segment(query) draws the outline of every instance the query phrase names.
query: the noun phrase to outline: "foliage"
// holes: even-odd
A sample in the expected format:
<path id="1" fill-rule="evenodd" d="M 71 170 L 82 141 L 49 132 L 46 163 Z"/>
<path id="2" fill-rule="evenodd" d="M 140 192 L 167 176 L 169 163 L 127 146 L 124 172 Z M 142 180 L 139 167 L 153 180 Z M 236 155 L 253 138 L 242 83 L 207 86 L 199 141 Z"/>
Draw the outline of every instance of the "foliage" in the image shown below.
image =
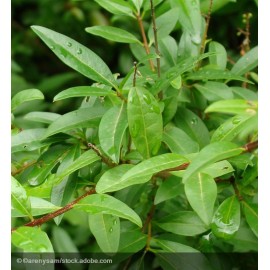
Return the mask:
<path id="1" fill-rule="evenodd" d="M 249 41 L 249 26 L 239 32 L 245 38 L 241 45 L 241 56 L 227 49 L 224 40 L 212 40 L 211 31 L 207 31 L 212 19 L 229 1 L 220 1 L 220 5 L 200 1 L 156 0 L 152 9 L 149 0 L 120 0 L 106 1 L 96 0 L 85 9 L 94 6 L 112 17 L 107 25 L 100 23 L 85 29 L 88 35 L 95 36 L 106 49 L 111 50 L 111 42 L 124 43 L 123 52 L 129 51 L 128 59 L 136 59 L 133 65 L 129 60 L 129 68 L 124 75 L 115 72 L 95 51 L 66 35 L 43 26 L 31 25 L 33 31 L 62 62 L 86 78 L 81 81 L 84 85 L 72 85 L 54 95 L 54 106 L 44 101 L 48 93 L 29 86 L 16 92 L 12 99 L 12 217 L 13 231 L 12 236 L 13 252 L 81 252 L 110 254 L 117 262 L 117 270 L 124 267 L 154 269 L 159 266 L 163 269 L 216 269 L 218 263 L 221 269 L 239 268 L 239 260 L 213 259 L 213 253 L 238 252 L 256 252 L 258 231 L 257 178 L 257 67 L 258 63 L 257 46 Z M 68 72 L 56 88 L 61 88 L 75 73 Z M 245 26 L 252 24 L 251 14 L 244 14 L 243 21 Z M 64 114 L 52 108 L 57 104 L 66 108 Z M 118 27 L 119 22 L 127 22 L 122 28 Z M 183 254 L 191 254 L 196 257 L 183 257 Z M 80 16 L 79 10 L 75 9 L 76 16 Z M 56 82 L 62 79 L 56 75 Z M 80 4 L 74 2 L 72 8 Z"/>

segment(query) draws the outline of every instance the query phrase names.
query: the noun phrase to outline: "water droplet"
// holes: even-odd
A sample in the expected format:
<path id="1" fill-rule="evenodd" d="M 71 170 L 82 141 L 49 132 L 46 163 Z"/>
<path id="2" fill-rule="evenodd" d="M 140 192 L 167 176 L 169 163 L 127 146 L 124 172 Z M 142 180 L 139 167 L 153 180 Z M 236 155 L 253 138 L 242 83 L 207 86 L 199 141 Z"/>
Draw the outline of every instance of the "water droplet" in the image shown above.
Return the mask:
<path id="1" fill-rule="evenodd" d="M 23 147 L 24 149 L 27 148 L 27 145 L 24 145 Z"/>
<path id="2" fill-rule="evenodd" d="M 70 46 L 71 48 L 72 44 L 71 42 L 67 42 L 66 44 L 69 48 Z"/>
<path id="3" fill-rule="evenodd" d="M 51 49 L 52 50 L 56 49 L 55 48 L 55 46 L 52 45 L 48 47 Z"/>
<path id="4" fill-rule="evenodd" d="M 160 109 L 158 105 L 152 105 L 150 108 L 150 110 L 158 114 L 160 113 Z"/>
<path id="5" fill-rule="evenodd" d="M 21 246 L 24 246 L 32 243 L 32 241 L 31 240 L 27 240 L 25 241 L 20 243 Z"/>
<path id="6" fill-rule="evenodd" d="M 109 231 L 111 234 L 113 232 L 113 228 L 110 228 Z"/>
<path id="7" fill-rule="evenodd" d="M 193 43 L 197 45 L 201 43 L 201 39 L 200 35 L 195 35 L 191 37 L 192 44 Z"/>
<path id="8" fill-rule="evenodd" d="M 237 118 L 234 118 L 232 121 L 233 124 L 235 125 L 241 122 L 241 119 Z"/>
<path id="9" fill-rule="evenodd" d="M 196 0 L 194 0 L 190 3 L 193 5 L 196 5 Z"/>
<path id="10" fill-rule="evenodd" d="M 191 119 L 191 124 L 194 125 L 198 123 L 198 119 L 194 117 L 194 118 Z"/>
<path id="11" fill-rule="evenodd" d="M 78 54 L 82 54 L 82 50 L 80 49 L 81 48 L 77 49 L 76 53 Z"/>
<path id="12" fill-rule="evenodd" d="M 40 245 L 38 248 L 39 251 L 42 252 L 46 252 L 47 251 L 47 247 L 44 245 Z"/>
<path id="13" fill-rule="evenodd" d="M 143 99 L 147 104 L 151 104 L 151 98 L 149 94 L 145 94 L 143 95 Z"/>
<path id="14" fill-rule="evenodd" d="M 115 225 L 117 224 L 117 220 L 115 219 L 113 222 L 114 226 Z"/>

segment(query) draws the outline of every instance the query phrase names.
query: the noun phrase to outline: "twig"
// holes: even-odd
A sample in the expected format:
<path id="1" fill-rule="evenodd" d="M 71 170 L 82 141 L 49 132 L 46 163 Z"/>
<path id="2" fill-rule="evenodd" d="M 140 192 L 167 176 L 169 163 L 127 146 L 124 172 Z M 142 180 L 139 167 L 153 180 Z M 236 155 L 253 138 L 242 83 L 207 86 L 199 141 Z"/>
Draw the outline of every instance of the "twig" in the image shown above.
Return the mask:
<path id="1" fill-rule="evenodd" d="M 29 167 L 37 163 L 37 161 L 32 161 L 34 162 L 30 162 L 22 166 L 22 167 L 11 173 L 12 176 L 14 176 L 20 173 Z"/>
<path id="2" fill-rule="evenodd" d="M 251 152 L 256 149 L 258 148 L 258 140 L 253 142 L 247 143 L 246 146 L 245 144 L 243 148 L 245 149 L 245 152 Z"/>
<path id="3" fill-rule="evenodd" d="M 60 215 L 70 210 L 74 207 L 74 205 L 78 203 L 79 201 L 88 196 L 96 193 L 95 189 L 91 189 L 84 194 L 68 204 L 61 208 L 57 210 L 42 217 L 27 223 L 22 226 L 26 226 L 31 227 L 39 226 Z M 13 232 L 18 228 L 14 228 L 10 231 Z"/>
<path id="4" fill-rule="evenodd" d="M 136 85 L 136 81 L 137 67 L 137 63 L 138 62 L 134 61 L 134 69 L 133 82 L 133 87 L 137 86 Z"/>
<path id="5" fill-rule="evenodd" d="M 240 202 L 241 200 L 242 202 L 243 198 L 242 195 L 240 193 L 238 188 L 234 177 L 231 177 L 230 179 L 230 183 L 232 184 L 235 194 Z"/>

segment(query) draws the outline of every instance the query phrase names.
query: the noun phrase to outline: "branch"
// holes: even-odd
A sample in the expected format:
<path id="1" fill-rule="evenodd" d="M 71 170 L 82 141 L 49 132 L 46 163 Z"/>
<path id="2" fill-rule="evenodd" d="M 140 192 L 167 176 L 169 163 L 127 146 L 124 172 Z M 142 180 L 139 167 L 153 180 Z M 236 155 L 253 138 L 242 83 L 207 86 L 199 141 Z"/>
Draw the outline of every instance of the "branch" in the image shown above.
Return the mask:
<path id="1" fill-rule="evenodd" d="M 95 190 L 96 189 L 91 189 L 84 194 L 68 204 L 63 207 L 59 209 L 54 212 L 48 214 L 42 217 L 27 223 L 22 226 L 26 226 L 31 227 L 39 226 L 60 215 L 70 210 L 74 207 L 74 205 L 78 203 L 79 201 L 88 196 L 96 193 Z M 17 228 L 14 228 L 10 231 L 12 232 L 16 231 Z"/>
<path id="2" fill-rule="evenodd" d="M 24 165 L 20 168 L 15 171 L 12 172 L 11 175 L 14 176 L 20 173 L 29 167 L 37 163 L 37 161 L 32 161 L 34 162 L 30 162 Z"/>
<path id="3" fill-rule="evenodd" d="M 245 149 L 245 152 L 251 152 L 256 149 L 258 148 L 258 140 L 253 142 L 247 143 L 246 146 L 245 144 L 243 148 Z"/>
<path id="4" fill-rule="evenodd" d="M 133 87 L 137 86 L 136 85 L 136 81 L 137 69 L 137 63 L 135 60 L 134 65 L 134 70 L 133 83 Z"/>

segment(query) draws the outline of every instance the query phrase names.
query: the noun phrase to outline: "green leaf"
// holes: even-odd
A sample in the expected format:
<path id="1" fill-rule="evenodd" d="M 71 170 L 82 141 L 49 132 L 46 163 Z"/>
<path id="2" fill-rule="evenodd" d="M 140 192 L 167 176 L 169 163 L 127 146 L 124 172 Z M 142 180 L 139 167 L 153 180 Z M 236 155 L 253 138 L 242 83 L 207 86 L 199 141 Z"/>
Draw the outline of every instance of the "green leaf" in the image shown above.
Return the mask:
<path id="1" fill-rule="evenodd" d="M 43 138 L 45 138 L 50 136 L 61 132 L 65 132 L 76 128 L 81 128 L 97 126 L 99 124 L 100 120 L 104 113 L 104 109 L 102 108 L 88 107 L 86 108 L 82 108 L 65 114 L 60 117 L 49 126 L 46 133 Z"/>
<path id="2" fill-rule="evenodd" d="M 120 242 L 119 245 L 118 252 L 121 253 L 125 253 L 134 254 L 144 248 L 146 244 L 147 239 L 147 235 L 146 235 L 139 231 L 130 231 L 126 232 L 121 232 Z"/>
<path id="3" fill-rule="evenodd" d="M 217 42 L 213 41 L 212 40 L 209 44 L 209 52 L 212 52 L 216 54 L 214 55 L 209 57 L 209 61 L 211 65 L 216 65 L 219 69 L 224 70 L 226 69 L 227 63 L 227 54 L 226 50 L 223 45 Z M 240 73 L 239 75 L 241 75 Z"/>
<path id="4" fill-rule="evenodd" d="M 255 115 L 238 115 L 233 117 L 229 119 L 221 125 L 216 129 L 212 136 L 211 142 L 222 141 L 231 141 L 235 138 L 243 131 L 251 130 L 253 131 L 257 130 L 258 126 L 258 118 L 257 114 Z"/>
<path id="5" fill-rule="evenodd" d="M 227 239 L 232 238 L 237 231 L 238 231 L 240 224 L 240 204 L 236 196 L 231 196 L 222 202 L 222 203 L 218 208 L 213 218 L 212 225 L 212 231 L 216 236 L 220 238 Z"/>
<path id="6" fill-rule="evenodd" d="M 106 0 L 95 0 L 95 2 L 96 2 L 105 9 L 112 13 L 113 14 L 117 15 L 121 15 L 135 17 L 132 12 L 132 8 L 131 8 L 130 4 L 125 1 L 121 0 L 110 0 L 109 2 Z"/>
<path id="7" fill-rule="evenodd" d="M 60 60 L 70 67 L 74 69 L 82 74 L 87 77 L 95 81 L 103 83 L 106 85 L 112 86 L 117 89 L 117 85 L 115 80 L 109 68 L 99 56 L 86 47 L 80 44 L 74 40 L 66 36 L 41 26 L 31 26 L 32 29 L 45 43 L 56 55 Z"/>
<path id="8" fill-rule="evenodd" d="M 109 175 L 109 177 L 103 177 L 99 181 L 97 185 L 96 189 L 98 193 L 102 193 L 116 191 L 132 185 L 145 183 L 145 182 L 149 181 L 154 174 L 167 169 L 174 168 L 189 161 L 187 159 L 177 154 L 171 153 L 163 154 L 143 161 L 132 168 L 125 173 L 119 178 L 114 178 Z M 116 171 L 117 169 L 113 169 Z"/>
<path id="9" fill-rule="evenodd" d="M 102 26 L 95 26 L 89 27 L 85 29 L 88 33 L 105 38 L 106 39 L 122 43 L 137 43 L 141 44 L 141 43 L 134 35 L 130 33 L 125 30 L 116 27 L 108 26 L 104 26 L 106 25 Z"/>
<path id="10" fill-rule="evenodd" d="M 191 153 L 195 153 L 199 151 L 199 147 L 198 143 L 191 139 L 185 132 L 180 129 L 176 127 L 172 127 L 165 130 L 163 134 L 163 142 L 170 148 L 171 152 L 179 154 L 183 154 L 183 155 Z"/>
<path id="11" fill-rule="evenodd" d="M 127 108 L 124 102 L 122 102 L 122 105 L 118 107 L 115 106 L 107 111 L 102 118 L 99 127 L 99 135 L 100 145 L 102 149 L 115 163 L 119 163 L 122 142 L 128 125 L 127 114 Z"/>
<path id="12" fill-rule="evenodd" d="M 198 215 L 206 225 L 210 225 L 212 219 L 214 206 L 217 195 L 217 187 L 213 177 L 204 173 L 199 173 L 195 176 L 191 177 L 186 181 L 185 186 L 185 193 L 189 202 L 191 206 Z"/>
<path id="13" fill-rule="evenodd" d="M 195 212 L 189 211 L 180 211 L 161 218 L 154 223 L 164 230 L 178 235 L 190 236 L 194 236 L 202 233 L 208 230 L 208 228 L 201 220 Z"/>
<path id="14" fill-rule="evenodd" d="M 24 119 L 30 120 L 31 121 L 43 123 L 48 124 L 50 124 L 58 119 L 61 115 L 56 113 L 48 112 L 30 112 L 24 116 Z"/>
<path id="15" fill-rule="evenodd" d="M 216 12 L 217 11 L 227 4 L 231 3 L 232 2 L 237 2 L 234 0 L 221 0 L 217 1 L 213 1 L 212 12 Z M 209 8 L 209 0 L 203 0 L 199 1 L 201 2 L 201 10 L 203 14 L 206 14 L 208 12 Z M 232 7 L 233 9 L 233 6 Z"/>
<path id="16" fill-rule="evenodd" d="M 170 36 L 167 36 L 159 40 L 159 45 L 160 53 L 162 56 L 162 58 L 170 67 L 175 65 L 176 64 L 178 48 L 177 49 L 177 44 L 175 40 L 175 39 Z M 179 83 L 175 83 L 175 85 L 179 86 Z M 175 81 L 179 81 L 179 77 L 178 80 L 176 78 Z M 180 78 L 180 82 L 181 80 L 181 76 L 179 76 Z M 180 89 L 180 87 L 179 87 L 175 89 Z"/>
<path id="17" fill-rule="evenodd" d="M 183 180 L 183 184 L 184 183 L 191 177 L 195 174 L 201 171 L 209 165 L 214 163 L 218 161 L 224 160 L 234 156 L 238 156 L 240 154 L 244 151 L 244 149 L 230 142 L 216 142 L 208 145 L 201 150 L 198 155 L 194 158 L 184 174 Z"/>
<path id="18" fill-rule="evenodd" d="M 180 109 L 179 107 L 175 116 L 174 121 L 177 127 L 184 131 L 189 137 L 199 144 L 200 148 L 210 143 L 210 137 L 209 132 L 204 123 L 196 114 L 189 110 L 181 107 Z"/>
<path id="19" fill-rule="evenodd" d="M 209 81 L 202 85 L 200 84 L 195 84 L 194 86 L 204 97 L 210 101 L 216 101 L 222 99 L 233 99 L 234 97 L 232 90 L 224 83 Z"/>
<path id="20" fill-rule="evenodd" d="M 157 153 L 159 149 L 161 143 L 163 130 L 162 117 L 160 108 L 157 101 L 152 94 L 148 92 L 145 88 L 139 87 L 133 87 L 130 91 L 128 97 L 128 104 L 127 108 L 129 128 L 133 141 L 137 149 L 142 155 L 146 159 Z"/>
<path id="21" fill-rule="evenodd" d="M 162 182 L 158 189 L 155 197 L 154 204 L 156 205 L 162 202 L 173 198 L 181 194 L 182 184 L 181 186 L 180 179 L 177 177 L 171 177 L 167 179 L 165 180 L 167 181 Z"/>
<path id="22" fill-rule="evenodd" d="M 41 198 L 35 197 L 29 197 L 31 206 L 31 210 L 32 216 L 38 216 L 53 212 L 61 208 Z M 11 216 L 14 217 L 25 217 L 28 215 L 23 213 L 12 207 L 11 212 Z"/>
<path id="23" fill-rule="evenodd" d="M 179 14 L 178 11 L 178 9 L 174 8 L 164 13 L 160 16 L 156 18 L 156 22 L 157 32 L 158 39 L 162 39 L 170 34 L 174 28 L 177 22 Z M 154 41 L 153 27 L 151 23 L 151 25 L 148 31 L 148 35 L 150 42 L 150 46 Z"/>
<path id="24" fill-rule="evenodd" d="M 140 10 L 144 1 L 145 0 L 130 0 L 131 3 L 135 8 L 138 14 L 140 14 Z"/>
<path id="25" fill-rule="evenodd" d="M 258 66 L 258 48 L 257 46 L 253 48 L 244 55 L 236 62 L 231 70 L 231 72 L 237 75 L 241 75 L 245 74 L 253 69 Z"/>
<path id="26" fill-rule="evenodd" d="M 234 171 L 234 169 L 230 163 L 226 160 L 223 160 L 210 165 L 203 169 L 202 172 L 211 176 L 214 178 L 219 177 L 223 175 L 227 174 Z"/>
<path id="27" fill-rule="evenodd" d="M 25 102 L 35 100 L 40 100 L 44 99 L 44 95 L 43 94 L 40 90 L 36 89 L 28 89 L 26 90 L 20 91 L 20 92 L 13 96 L 12 100 L 11 101 L 11 110 L 12 112 L 20 105 Z"/>
<path id="28" fill-rule="evenodd" d="M 101 214 L 89 215 L 89 223 L 90 229 L 94 236 L 98 244 L 102 251 L 102 252 L 109 253 L 116 253 L 118 250 L 119 243 L 120 237 L 120 221 L 118 217 L 113 217 L 115 216 L 99 213 Z"/>
<path id="29" fill-rule="evenodd" d="M 65 177 L 71 174 L 77 170 L 93 163 L 101 159 L 100 158 L 93 150 L 89 150 L 85 152 L 65 169 L 64 171 L 59 174 L 56 175 L 55 180 L 55 184 L 59 184 Z"/>
<path id="30" fill-rule="evenodd" d="M 241 87 L 230 87 L 234 94 L 234 98 L 238 99 L 253 100 L 258 100 L 258 93 L 255 92 L 249 89 Z"/>
<path id="31" fill-rule="evenodd" d="M 230 71 L 227 70 L 223 71 L 224 70 L 211 69 L 207 68 L 209 69 L 202 69 L 189 74 L 186 78 L 188 80 L 228 80 L 226 81 L 234 80 L 241 81 L 253 84 L 251 81 L 245 78 L 235 74 Z"/>
<path id="32" fill-rule="evenodd" d="M 54 102 L 57 101 L 69 98 L 76 97 L 96 96 L 100 96 L 115 95 L 115 92 L 109 90 L 96 87 L 86 86 L 77 86 L 79 87 L 74 87 L 64 90 L 57 94 L 54 98 Z"/>
<path id="33" fill-rule="evenodd" d="M 42 231 L 41 230 L 40 228 L 30 227 L 20 227 L 12 233 L 11 240 L 13 245 L 21 249 L 25 252 L 37 253 L 52 252 L 53 252 L 53 248 L 51 243 L 46 233 Z"/>
<path id="34" fill-rule="evenodd" d="M 76 204 L 75 203 L 74 208 L 93 214 L 101 213 L 104 214 L 109 214 L 122 218 L 129 220 L 134 223 L 140 227 L 142 227 L 142 222 L 139 216 L 130 208 L 124 203 L 118 200 L 111 196 L 104 194 L 96 194 L 89 196 L 81 200 Z"/>
<path id="35" fill-rule="evenodd" d="M 243 201 L 242 203 L 244 208 L 244 212 L 245 214 L 246 220 L 249 226 L 255 235 L 258 237 L 258 205 L 254 204 L 248 204 L 247 202 Z"/>
<path id="36" fill-rule="evenodd" d="M 29 217 L 31 219 L 32 219 L 31 208 L 31 203 L 28 197 L 24 188 L 15 178 L 11 176 L 11 202 L 14 209 L 18 211 L 22 214 Z"/>
<path id="37" fill-rule="evenodd" d="M 255 101 L 251 101 L 239 99 L 233 99 L 229 100 L 221 100 L 213 103 L 208 107 L 207 107 L 205 111 L 206 113 L 213 112 L 217 112 L 231 114 L 249 114 L 253 115 L 256 114 L 258 107 L 258 103 Z"/>

